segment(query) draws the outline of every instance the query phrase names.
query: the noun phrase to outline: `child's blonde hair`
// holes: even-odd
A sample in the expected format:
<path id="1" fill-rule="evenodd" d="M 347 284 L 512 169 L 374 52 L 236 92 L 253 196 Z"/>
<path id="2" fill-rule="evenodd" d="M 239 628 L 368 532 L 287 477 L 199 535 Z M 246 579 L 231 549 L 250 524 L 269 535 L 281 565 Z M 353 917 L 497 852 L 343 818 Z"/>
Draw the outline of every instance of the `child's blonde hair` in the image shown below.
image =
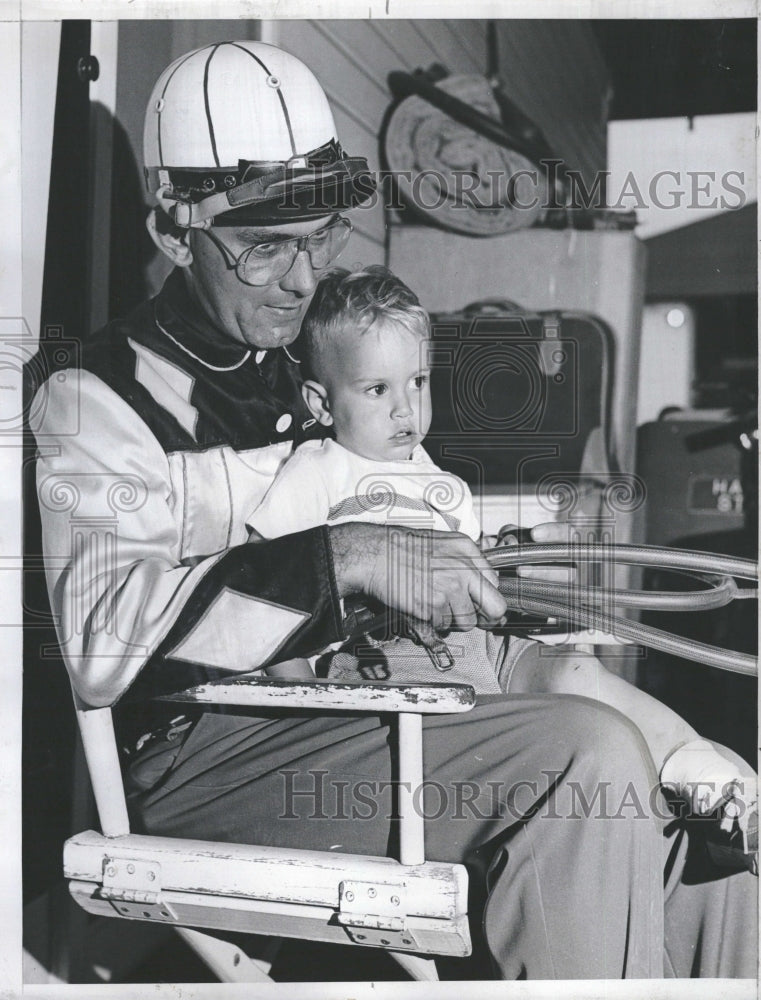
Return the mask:
<path id="1" fill-rule="evenodd" d="M 423 340 L 430 337 L 430 318 L 416 296 L 396 275 L 380 265 L 372 265 L 360 271 L 351 272 L 342 268 L 335 268 L 325 274 L 321 279 L 303 321 L 299 337 L 298 352 L 309 376 L 319 379 L 322 353 L 336 332 L 349 330 L 361 335 L 379 318 L 397 323 Z"/>

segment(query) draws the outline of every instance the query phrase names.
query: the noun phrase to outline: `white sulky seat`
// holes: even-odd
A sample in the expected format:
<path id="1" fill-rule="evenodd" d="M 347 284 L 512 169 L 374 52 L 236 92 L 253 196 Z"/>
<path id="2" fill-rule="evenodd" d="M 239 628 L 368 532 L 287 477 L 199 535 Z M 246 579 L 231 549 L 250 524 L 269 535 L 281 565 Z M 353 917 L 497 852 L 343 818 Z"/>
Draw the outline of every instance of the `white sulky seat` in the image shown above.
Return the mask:
<path id="1" fill-rule="evenodd" d="M 471 949 L 467 912 L 467 872 L 463 865 L 424 860 L 424 819 L 414 808 L 414 797 L 423 780 L 422 714 L 466 712 L 472 708 L 476 697 L 470 686 L 439 684 L 402 685 L 337 683 L 317 680 L 297 683 L 238 675 L 229 680 L 207 684 L 168 696 L 169 700 L 242 706 L 398 713 L 400 742 L 398 800 L 400 828 L 400 859 L 139 835 L 130 833 L 111 710 L 77 705 L 77 714 L 102 832 L 86 831 L 69 838 L 64 847 L 64 873 L 74 900 L 92 914 L 173 925 L 223 981 L 267 981 L 270 963 L 244 956 L 235 944 L 190 928 L 295 938 L 384 948 L 416 979 L 437 979 L 435 964 L 425 955 L 469 956 Z"/>

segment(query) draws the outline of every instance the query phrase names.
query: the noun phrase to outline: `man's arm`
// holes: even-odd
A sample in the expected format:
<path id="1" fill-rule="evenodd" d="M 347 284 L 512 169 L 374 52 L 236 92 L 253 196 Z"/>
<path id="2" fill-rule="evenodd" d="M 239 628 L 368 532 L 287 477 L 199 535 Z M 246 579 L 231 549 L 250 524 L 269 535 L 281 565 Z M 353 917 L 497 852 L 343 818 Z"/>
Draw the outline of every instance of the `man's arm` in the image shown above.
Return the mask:
<path id="1" fill-rule="evenodd" d="M 472 540 L 459 533 L 415 530 L 355 523 L 330 527 L 330 534 L 337 590 L 341 598 L 356 593 L 365 594 L 396 610 L 430 624 L 438 631 L 496 625 L 506 613 L 506 602 L 496 587 L 497 575 Z"/>
<path id="2" fill-rule="evenodd" d="M 96 377 L 82 372 L 73 392 L 50 382 L 44 389 L 44 414 L 36 433 L 41 456 L 38 462 L 38 491 L 51 607 L 58 620 L 59 641 L 75 689 L 85 702 L 95 706 L 113 704 L 139 678 L 153 694 L 233 671 L 250 671 L 270 662 L 308 654 L 342 638 L 339 601 L 333 581 L 327 529 L 322 528 L 259 545 L 239 545 L 186 564 L 182 559 L 168 459 L 155 438 L 130 406 Z M 79 414 L 79 433 L 66 436 L 59 433 L 74 406 Z"/>

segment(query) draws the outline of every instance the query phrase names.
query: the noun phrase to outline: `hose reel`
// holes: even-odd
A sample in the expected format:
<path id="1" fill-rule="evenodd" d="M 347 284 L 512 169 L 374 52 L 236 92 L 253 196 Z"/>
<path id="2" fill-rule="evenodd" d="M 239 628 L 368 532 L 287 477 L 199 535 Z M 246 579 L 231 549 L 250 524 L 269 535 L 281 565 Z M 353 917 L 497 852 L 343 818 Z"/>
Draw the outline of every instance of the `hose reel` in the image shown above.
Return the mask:
<path id="1" fill-rule="evenodd" d="M 534 225 L 543 219 L 548 195 L 545 174 L 521 147 L 520 138 L 508 135 L 499 123 L 500 109 L 487 78 L 476 75 L 451 75 L 432 83 L 403 73 L 392 73 L 389 81 L 394 91 L 409 94 L 391 111 L 385 131 L 385 155 L 404 202 L 432 224 L 472 236 L 498 235 Z"/>

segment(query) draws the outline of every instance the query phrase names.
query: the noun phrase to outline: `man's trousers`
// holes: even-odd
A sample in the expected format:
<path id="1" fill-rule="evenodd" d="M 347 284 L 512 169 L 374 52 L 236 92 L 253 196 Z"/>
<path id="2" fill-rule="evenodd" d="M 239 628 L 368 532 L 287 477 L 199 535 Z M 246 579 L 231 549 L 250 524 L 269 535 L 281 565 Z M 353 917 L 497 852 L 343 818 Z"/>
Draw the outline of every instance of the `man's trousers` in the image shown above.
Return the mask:
<path id="1" fill-rule="evenodd" d="M 474 938 L 482 934 L 499 978 L 756 977 L 756 881 L 747 871 L 729 875 L 710 866 L 698 821 L 675 820 L 662 798 L 652 760 L 640 732 L 618 712 L 583 697 L 483 696 L 471 713 L 424 717 L 424 790 L 416 804 L 425 816 L 426 859 L 465 863 L 471 879 L 470 921 Z M 262 717 L 259 709 L 256 717 L 205 713 L 183 739 L 158 739 L 141 751 L 129 766 L 128 793 L 135 831 L 151 834 L 374 855 L 395 855 L 398 835 L 392 784 L 396 777 L 395 720 L 389 716 L 293 713 Z"/>

